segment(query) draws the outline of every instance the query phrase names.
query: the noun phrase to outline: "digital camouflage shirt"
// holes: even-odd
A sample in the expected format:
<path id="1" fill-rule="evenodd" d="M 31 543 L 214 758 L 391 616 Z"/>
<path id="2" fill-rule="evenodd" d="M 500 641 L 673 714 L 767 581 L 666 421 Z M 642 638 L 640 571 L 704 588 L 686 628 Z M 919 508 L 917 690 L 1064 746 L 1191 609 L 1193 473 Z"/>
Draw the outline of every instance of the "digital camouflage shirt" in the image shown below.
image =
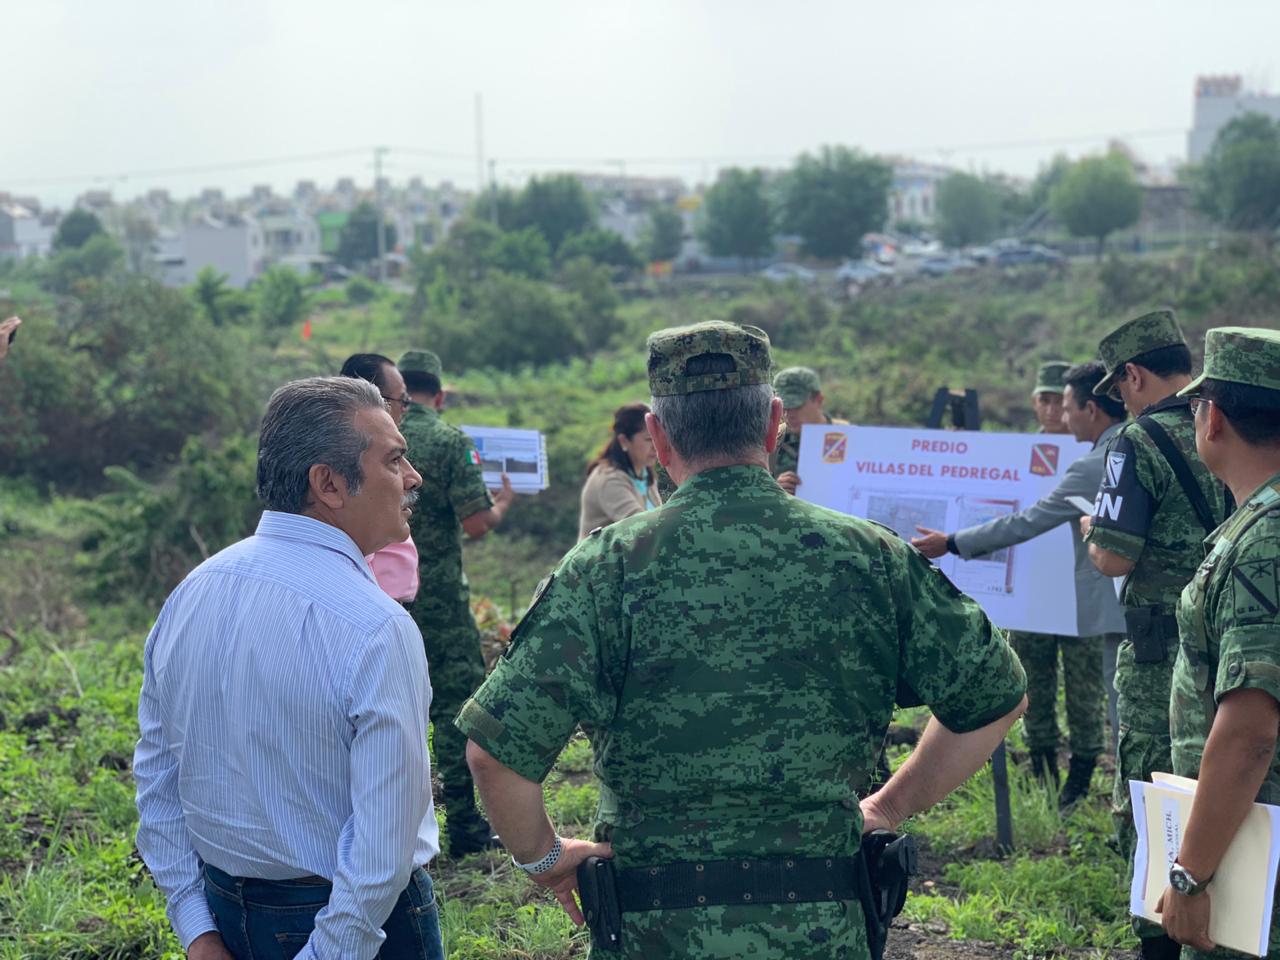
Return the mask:
<path id="1" fill-rule="evenodd" d="M 1102 483 L 1097 495 L 1092 526 L 1087 541 L 1136 563 L 1127 580 L 1122 601 L 1128 607 L 1155 605 L 1172 614 L 1182 590 L 1204 557 L 1203 542 L 1206 532 L 1165 457 L 1143 427 L 1132 421 L 1114 436 L 1107 449 Z M 1187 461 L 1217 520 L 1225 517 L 1224 487 L 1206 468 L 1196 452 L 1194 425 L 1186 399 L 1174 396 L 1145 410 L 1164 428 Z"/>
<path id="2" fill-rule="evenodd" d="M 407 411 L 399 428 L 407 443 L 407 458 L 423 478 L 419 501 L 410 518 L 410 530 L 418 551 L 422 594 L 429 594 L 445 604 L 456 605 L 459 599 L 467 603 L 466 579 L 462 568 L 462 519 L 493 505 L 493 500 L 484 483 L 480 460 L 473 442 L 464 432 L 442 420 L 437 410 L 414 404 Z"/>
<path id="3" fill-rule="evenodd" d="M 1178 610 L 1180 647 L 1174 671 L 1171 705 L 1172 758 L 1174 773 L 1196 778 L 1219 700 L 1236 689 L 1260 689 L 1280 702 L 1280 477 L 1277 473 L 1208 539 L 1209 554 L 1182 595 Z M 1280 804 L 1280 747 L 1273 754 L 1270 768 L 1255 801 Z M 1273 915 L 1269 957 L 1280 956 L 1280 906 Z M 1204 956 L 1184 948 L 1184 957 Z"/>
<path id="4" fill-rule="evenodd" d="M 686 479 L 664 506 L 598 530 L 569 552 L 513 635 L 511 648 L 459 715 L 458 727 L 501 762 L 534 782 L 543 780 L 579 724 L 591 735 L 601 793 L 595 835 L 612 842 L 619 868 L 732 857 L 851 855 L 859 848 L 863 824 L 856 792 L 867 783 L 894 706 L 926 703 L 952 731 L 973 731 L 1015 708 L 1026 689 L 1022 667 L 997 628 L 924 557 L 886 528 L 790 497 L 762 468 L 741 466 L 709 470 Z M 866 957 L 865 935 L 858 905 L 831 903 L 719 907 L 627 913 L 623 930 L 626 956 L 803 958 Z"/>

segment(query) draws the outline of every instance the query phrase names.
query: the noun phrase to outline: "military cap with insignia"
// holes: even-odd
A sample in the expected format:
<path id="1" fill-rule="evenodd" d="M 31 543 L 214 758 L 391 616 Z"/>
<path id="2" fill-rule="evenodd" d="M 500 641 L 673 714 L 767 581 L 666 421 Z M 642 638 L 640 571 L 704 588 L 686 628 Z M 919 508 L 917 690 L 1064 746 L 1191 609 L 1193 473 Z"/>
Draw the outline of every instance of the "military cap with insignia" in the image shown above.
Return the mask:
<path id="1" fill-rule="evenodd" d="M 1260 328 L 1232 327 L 1222 327 L 1209 330 L 1206 334 L 1204 372 L 1179 392 L 1179 396 L 1198 396 L 1205 379 L 1229 382 L 1280 392 L 1280 331 Z"/>
<path id="2" fill-rule="evenodd" d="M 651 334 L 648 340 L 648 372 L 651 394 L 656 397 L 683 395 L 705 391 L 727 389 L 769 383 L 772 364 L 769 339 L 764 331 L 754 326 L 734 324 L 722 321 L 708 321 L 694 325 L 664 329 Z M 690 359 L 706 355 L 723 355 L 731 359 L 733 369 L 727 372 L 687 374 Z"/>
<path id="3" fill-rule="evenodd" d="M 1033 393 L 1051 393 L 1062 394 L 1066 391 L 1063 379 L 1065 372 L 1072 367 L 1070 363 L 1063 361 L 1050 361 L 1042 364 L 1038 367 Z"/>
<path id="4" fill-rule="evenodd" d="M 405 352 L 396 364 L 401 373 L 420 373 L 432 375 L 439 379 L 443 378 L 442 364 L 439 357 L 431 351 L 412 349 Z"/>
<path id="5" fill-rule="evenodd" d="M 1106 395 L 1114 386 L 1126 363 L 1146 353 L 1169 346 L 1186 345 L 1185 338 L 1171 310 L 1163 309 L 1145 314 L 1127 322 L 1103 338 L 1099 345 L 1099 357 L 1106 371 L 1106 375 L 1093 389 L 1093 395 Z"/>
<path id="6" fill-rule="evenodd" d="M 821 392 L 821 383 L 818 374 L 809 367 L 790 367 L 779 372 L 774 376 L 773 384 L 775 392 L 782 401 L 784 409 L 793 409 L 803 406 L 815 394 Z"/>

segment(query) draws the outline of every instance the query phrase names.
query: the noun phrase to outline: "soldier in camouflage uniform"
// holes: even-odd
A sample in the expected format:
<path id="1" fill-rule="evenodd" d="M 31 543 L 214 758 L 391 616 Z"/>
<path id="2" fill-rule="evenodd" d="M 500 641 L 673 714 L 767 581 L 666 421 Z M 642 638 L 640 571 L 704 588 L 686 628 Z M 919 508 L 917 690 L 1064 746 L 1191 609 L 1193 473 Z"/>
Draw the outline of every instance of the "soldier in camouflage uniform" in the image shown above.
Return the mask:
<path id="1" fill-rule="evenodd" d="M 1161 310 L 1131 320 L 1100 341 L 1099 353 L 1108 373 L 1093 392 L 1116 392 L 1137 418 L 1116 435 L 1107 449 L 1105 469 L 1086 536 L 1091 560 L 1107 576 L 1126 578 L 1122 597 L 1128 634 L 1118 651 L 1116 675 L 1120 729 L 1113 806 L 1122 853 L 1131 860 L 1136 840 L 1130 805 L 1129 779 L 1150 780 L 1152 772 L 1170 770 L 1169 695 L 1177 633 L 1175 613 L 1178 597 L 1204 558 L 1203 539 L 1228 514 L 1225 490 L 1196 454 L 1194 426 L 1187 399 L 1175 394 L 1191 381 L 1191 356 L 1171 311 Z M 1179 946 L 1146 920 L 1134 920 L 1145 957 L 1178 957 Z"/>
<path id="2" fill-rule="evenodd" d="M 980 766 L 1024 707 L 1025 680 L 1016 656 L 981 611 L 919 553 L 887 529 L 786 495 L 766 470 L 782 410 L 769 385 L 770 352 L 763 330 L 712 322 L 657 332 L 649 339 L 650 434 L 680 487 L 664 506 L 598 530 L 567 554 L 513 635 L 511 647 L 456 721 L 473 742 L 467 752 L 487 809 L 513 856 L 579 920 L 574 869 L 587 855 L 613 856 L 623 901 L 621 957 L 865 960 L 869 955 L 862 906 L 851 892 L 833 891 L 823 869 L 850 876 L 863 832 L 890 827 L 941 798 Z M 594 843 L 557 837 L 544 808 L 540 783 L 579 724 L 590 734 L 601 793 Z M 859 803 L 895 704 L 928 703 L 935 713 L 914 754 L 880 792 Z M 683 881 L 694 888 L 703 869 L 728 876 L 679 907 L 668 907 Z M 638 885 L 653 881 L 658 888 L 640 906 L 633 902 Z"/>
<path id="3" fill-rule="evenodd" d="M 1105 375 L 1102 365 L 1095 362 L 1064 370 L 1057 364 L 1042 366 L 1036 388 L 1055 388 L 1071 395 L 1056 405 L 1075 440 L 1093 444 L 1093 450 L 1069 466 L 1055 490 L 1024 510 L 949 534 L 922 527 L 912 543 L 931 559 L 950 551 L 966 560 L 1028 541 L 1062 524 L 1069 524 L 1073 540 L 1078 637 L 1019 632 L 1014 645 L 1027 673 L 1029 706 L 1023 720 L 1027 744 L 1037 776 L 1057 778 L 1058 725 L 1057 720 L 1058 655 L 1060 650 L 1071 754 L 1069 778 L 1059 797 L 1059 807 L 1067 810 L 1087 794 L 1096 760 L 1103 749 L 1103 716 L 1106 693 L 1103 683 L 1103 650 L 1109 640 L 1119 641 L 1125 621 L 1111 580 L 1102 576 L 1092 563 L 1075 527 L 1081 512 L 1070 499 L 1093 497 L 1103 474 L 1106 443 L 1121 429 L 1125 408 L 1117 401 L 1091 395 L 1092 387 Z"/>
<path id="4" fill-rule="evenodd" d="M 399 426 L 407 443 L 409 461 L 419 465 L 423 481 L 418 504 L 410 520 L 410 530 L 419 555 L 419 592 L 408 608 L 424 638 L 433 696 L 430 709 L 433 728 L 434 768 L 441 777 L 449 855 L 456 857 L 481 849 L 490 843 L 491 830 L 476 808 L 473 782 L 465 760 L 465 740 L 450 722 L 458 709 L 483 681 L 485 673 L 478 629 L 471 613 L 468 583 L 462 568 L 462 533 L 479 537 L 498 524 L 514 497 L 508 482 L 495 499 L 484 485 L 479 456 L 469 436 L 440 419 L 444 396 L 440 359 L 428 351 L 410 350 L 397 363 L 412 401 Z"/>
<path id="5" fill-rule="evenodd" d="M 1199 779 L 1197 794 L 1162 904 L 1163 923 L 1171 936 L 1196 950 L 1184 949 L 1184 956 L 1205 957 L 1212 946 L 1207 936 L 1213 890 L 1202 892 L 1252 802 L 1280 803 L 1280 753 L 1276 743 L 1280 720 L 1280 331 L 1221 327 L 1207 332 L 1204 375 L 1181 392 L 1195 405 L 1196 443 L 1205 464 L 1228 486 L 1242 507 L 1206 540 L 1208 555 L 1182 594 L 1178 610 L 1180 644 L 1174 670 L 1171 712 L 1173 772 Z M 1280 960 L 1280 904 L 1273 914 L 1267 957 Z"/>
<path id="6" fill-rule="evenodd" d="M 847 424 L 845 420 L 834 419 L 825 412 L 820 379 L 815 371 L 806 367 L 791 367 L 778 372 L 774 378 L 774 389 L 783 404 L 786 430 L 769 459 L 769 470 L 788 493 L 794 494 L 801 481 L 797 473 L 802 426 L 806 424 Z"/>

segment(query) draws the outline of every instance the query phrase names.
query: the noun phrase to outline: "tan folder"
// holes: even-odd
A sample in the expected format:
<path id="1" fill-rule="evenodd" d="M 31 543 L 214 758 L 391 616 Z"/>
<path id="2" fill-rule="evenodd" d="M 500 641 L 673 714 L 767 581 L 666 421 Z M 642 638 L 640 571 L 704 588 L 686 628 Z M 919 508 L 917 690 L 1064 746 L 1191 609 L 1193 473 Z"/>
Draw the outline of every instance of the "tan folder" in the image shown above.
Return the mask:
<path id="1" fill-rule="evenodd" d="M 1207 890 L 1212 902 L 1209 935 L 1216 944 L 1257 956 L 1266 956 L 1280 852 L 1280 807 L 1256 803 L 1250 809 L 1225 854 Z M 1164 773 L 1154 773 L 1152 783 L 1129 781 L 1138 841 L 1130 904 L 1131 913 L 1159 923 L 1160 917 L 1155 908 L 1168 884 L 1168 870 L 1177 854 L 1189 818 L 1197 784 L 1195 780 Z"/>

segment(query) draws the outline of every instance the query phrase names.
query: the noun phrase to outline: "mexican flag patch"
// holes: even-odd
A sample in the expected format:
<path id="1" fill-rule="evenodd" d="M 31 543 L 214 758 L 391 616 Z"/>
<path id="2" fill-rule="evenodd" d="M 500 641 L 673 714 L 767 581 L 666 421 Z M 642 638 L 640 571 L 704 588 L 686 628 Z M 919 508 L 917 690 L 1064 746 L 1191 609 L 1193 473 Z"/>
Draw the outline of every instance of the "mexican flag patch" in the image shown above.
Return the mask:
<path id="1" fill-rule="evenodd" d="M 481 459 L 477 450 L 473 449 L 469 453 L 469 459 L 472 464 L 477 466 L 481 465 Z"/>

